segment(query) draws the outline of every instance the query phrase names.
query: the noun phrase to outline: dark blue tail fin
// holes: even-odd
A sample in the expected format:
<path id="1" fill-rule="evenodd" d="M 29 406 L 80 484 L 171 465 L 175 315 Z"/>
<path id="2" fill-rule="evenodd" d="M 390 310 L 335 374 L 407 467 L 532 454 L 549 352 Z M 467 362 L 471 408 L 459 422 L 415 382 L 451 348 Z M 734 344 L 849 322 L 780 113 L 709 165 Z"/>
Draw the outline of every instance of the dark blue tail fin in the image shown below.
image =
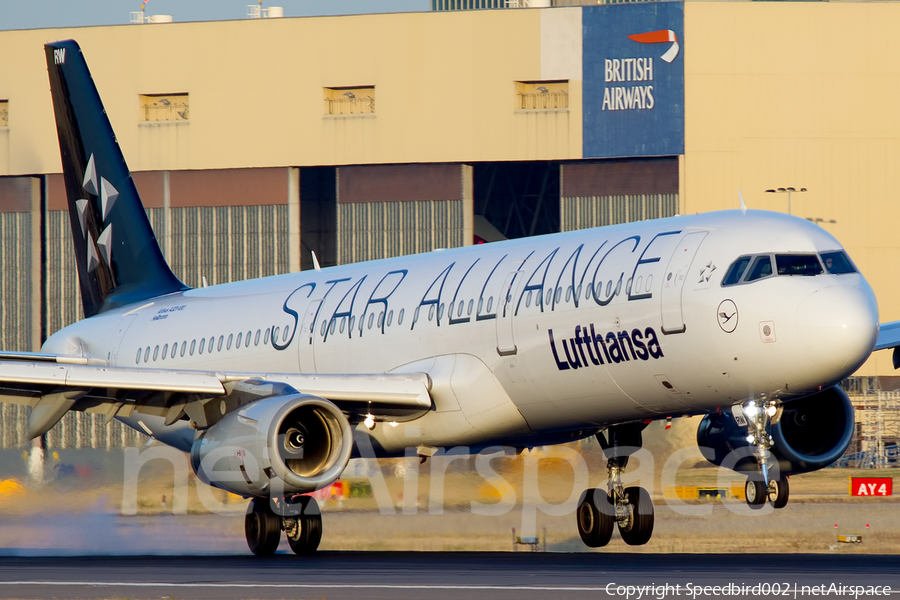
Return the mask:
<path id="1" fill-rule="evenodd" d="M 85 316 L 92 316 L 102 311 L 188 288 L 176 278 L 165 262 L 80 48 L 75 41 L 69 40 L 45 45 L 54 108 L 60 145 L 61 157 Z"/>

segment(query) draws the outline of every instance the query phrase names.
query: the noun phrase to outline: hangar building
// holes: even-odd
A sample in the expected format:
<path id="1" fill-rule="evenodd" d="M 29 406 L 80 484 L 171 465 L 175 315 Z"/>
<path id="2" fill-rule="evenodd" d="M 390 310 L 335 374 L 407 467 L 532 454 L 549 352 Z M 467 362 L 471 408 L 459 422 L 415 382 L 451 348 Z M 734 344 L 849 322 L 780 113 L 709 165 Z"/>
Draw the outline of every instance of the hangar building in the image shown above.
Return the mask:
<path id="1" fill-rule="evenodd" d="M 900 117 L 894 103 L 900 84 L 898 4 L 871 2 L 764 3 L 692 1 L 488 10 L 438 10 L 422 13 L 131 25 L 0 32 L 0 109 L 0 342 L 6 350 L 35 350 L 46 335 L 79 318 L 80 308 L 43 43 L 72 37 L 80 42 L 163 249 L 176 274 L 188 285 L 197 286 L 310 268 L 312 250 L 324 266 L 494 240 L 664 216 L 739 207 L 739 190 L 749 207 L 783 211 L 814 220 L 841 240 L 876 290 L 883 321 L 900 319 L 896 266 L 900 252 L 894 228 L 900 173 Z M 893 375 L 889 354 L 881 353 L 860 369 L 861 376 Z M 765 193 L 794 187 L 794 193 Z"/>

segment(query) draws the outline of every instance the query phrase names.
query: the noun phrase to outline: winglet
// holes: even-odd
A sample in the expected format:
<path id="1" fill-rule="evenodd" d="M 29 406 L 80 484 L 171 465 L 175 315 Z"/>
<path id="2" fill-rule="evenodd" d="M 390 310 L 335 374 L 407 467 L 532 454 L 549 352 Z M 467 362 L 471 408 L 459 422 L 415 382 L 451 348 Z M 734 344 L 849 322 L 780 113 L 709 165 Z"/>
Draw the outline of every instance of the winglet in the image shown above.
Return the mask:
<path id="1" fill-rule="evenodd" d="M 739 189 L 740 207 L 740 208 L 743 214 L 746 214 L 747 208 L 742 195 L 742 193 Z"/>

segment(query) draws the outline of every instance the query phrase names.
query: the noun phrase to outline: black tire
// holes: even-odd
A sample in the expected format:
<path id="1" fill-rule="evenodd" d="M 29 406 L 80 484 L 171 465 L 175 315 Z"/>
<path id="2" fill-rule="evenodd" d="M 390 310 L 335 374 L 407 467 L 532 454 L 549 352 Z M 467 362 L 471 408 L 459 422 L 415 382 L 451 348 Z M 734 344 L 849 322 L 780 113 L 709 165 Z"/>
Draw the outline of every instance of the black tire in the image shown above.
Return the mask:
<path id="1" fill-rule="evenodd" d="M 768 498 L 768 493 L 766 484 L 760 477 L 749 477 L 745 485 L 745 495 L 747 504 L 751 509 L 758 510 L 765 504 Z"/>
<path id="2" fill-rule="evenodd" d="M 275 554 L 281 539 L 281 518 L 272 511 L 267 498 L 255 498 L 250 501 L 245 519 L 245 534 L 249 549 L 255 556 L 269 556 Z"/>
<path id="3" fill-rule="evenodd" d="M 784 508 L 788 503 L 789 497 L 789 485 L 787 477 L 783 477 L 772 481 L 772 483 L 774 490 L 768 492 L 768 500 L 772 505 L 776 509 Z"/>
<path id="4" fill-rule="evenodd" d="M 599 489 L 588 489 L 582 495 L 576 511 L 576 519 L 578 531 L 585 545 L 593 548 L 606 546 L 611 539 L 614 522 L 614 509 L 606 491 Z"/>
<path id="5" fill-rule="evenodd" d="M 653 504 L 649 494 L 643 487 L 628 487 L 624 492 L 632 507 L 631 517 L 627 523 L 618 523 L 620 533 L 626 544 L 634 546 L 646 544 L 651 538 L 655 520 Z"/>
<path id="6" fill-rule="evenodd" d="M 298 527 L 296 535 L 287 535 L 288 542 L 293 552 L 298 555 L 303 556 L 310 555 L 316 552 L 322 537 L 322 522 L 320 508 L 316 500 L 309 496 L 298 496 L 288 501 L 298 512 L 296 516 Z"/>

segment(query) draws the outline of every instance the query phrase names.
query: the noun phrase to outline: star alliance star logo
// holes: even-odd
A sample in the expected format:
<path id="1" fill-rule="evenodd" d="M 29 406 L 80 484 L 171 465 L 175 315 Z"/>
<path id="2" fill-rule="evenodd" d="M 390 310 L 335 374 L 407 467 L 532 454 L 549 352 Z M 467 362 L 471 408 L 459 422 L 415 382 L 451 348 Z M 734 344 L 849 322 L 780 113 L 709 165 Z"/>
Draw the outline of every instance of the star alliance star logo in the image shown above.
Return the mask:
<path id="1" fill-rule="evenodd" d="M 700 276 L 698 283 L 705 283 L 709 281 L 713 272 L 716 270 L 716 267 L 711 260 L 702 270 Z"/>
<path id="2" fill-rule="evenodd" d="M 112 224 L 106 224 L 111 210 L 118 196 L 118 190 L 103 177 L 98 178 L 93 154 L 91 154 L 86 168 L 82 186 L 84 191 L 91 195 L 100 197 L 103 223 L 107 225 L 95 240 L 88 233 L 88 208 L 90 204 L 90 199 L 82 199 L 75 201 L 82 233 L 86 243 L 87 253 L 87 271 L 92 272 L 100 263 L 101 258 L 107 266 L 111 267 L 112 235 Z"/>

